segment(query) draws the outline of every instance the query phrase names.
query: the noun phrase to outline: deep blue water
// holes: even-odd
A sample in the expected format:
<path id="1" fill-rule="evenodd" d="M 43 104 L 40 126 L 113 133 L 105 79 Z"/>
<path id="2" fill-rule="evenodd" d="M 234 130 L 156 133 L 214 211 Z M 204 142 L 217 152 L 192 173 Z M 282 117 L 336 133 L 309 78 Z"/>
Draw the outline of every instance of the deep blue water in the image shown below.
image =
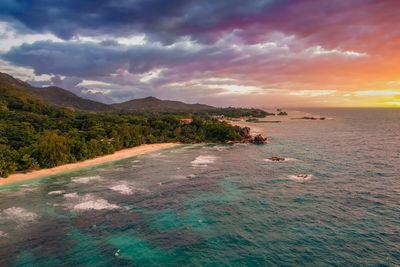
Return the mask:
<path id="1" fill-rule="evenodd" d="M 400 109 L 312 109 L 307 112 L 333 118 L 325 121 L 287 120 L 280 123 L 250 124 L 257 131 L 262 132 L 271 139 L 268 145 L 188 145 L 165 150 L 113 163 L 33 181 L 29 184 L 0 188 L 0 266 L 275 266 L 400 266 Z M 286 157 L 291 160 L 277 163 L 265 160 L 272 156 Z M 298 174 L 308 174 L 306 181 L 298 178 Z"/>

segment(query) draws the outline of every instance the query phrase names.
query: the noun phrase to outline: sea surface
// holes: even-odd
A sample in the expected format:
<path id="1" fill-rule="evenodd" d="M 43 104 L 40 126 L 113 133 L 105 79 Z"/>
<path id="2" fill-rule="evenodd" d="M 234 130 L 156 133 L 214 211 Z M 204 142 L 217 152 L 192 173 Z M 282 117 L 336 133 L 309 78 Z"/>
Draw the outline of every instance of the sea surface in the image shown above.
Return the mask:
<path id="1" fill-rule="evenodd" d="M 400 109 L 311 109 L 302 111 L 318 116 L 325 116 L 327 120 L 291 120 L 301 116 L 300 112 L 288 111 L 292 115 L 279 123 L 249 123 L 255 132 L 261 132 L 268 136 L 270 143 L 265 145 L 242 144 L 230 145 L 185 145 L 90 168 L 20 184 L 0 188 L 0 266 L 400 266 Z M 283 162 L 272 162 L 267 159 L 273 156 L 288 158 Z M 307 175 L 307 179 L 299 178 L 298 174 Z"/>

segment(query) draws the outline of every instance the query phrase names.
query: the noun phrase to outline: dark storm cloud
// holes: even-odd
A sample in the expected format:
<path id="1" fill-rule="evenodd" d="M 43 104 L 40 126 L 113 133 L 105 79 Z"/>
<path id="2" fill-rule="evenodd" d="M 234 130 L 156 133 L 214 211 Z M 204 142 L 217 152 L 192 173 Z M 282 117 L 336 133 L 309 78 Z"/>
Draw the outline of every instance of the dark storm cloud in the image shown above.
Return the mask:
<path id="1" fill-rule="evenodd" d="M 0 5 L 0 19 L 22 23 L 29 29 L 38 32 L 51 32 L 63 39 L 70 39 L 77 35 L 102 35 L 123 36 L 138 33 L 146 33 L 150 39 L 159 40 L 165 43 L 171 43 L 178 38 L 189 35 L 196 39 L 204 39 L 204 34 L 228 19 L 240 18 L 245 16 L 259 13 L 269 7 L 274 0 L 243 1 L 239 0 L 203 0 L 199 1 L 191 0 L 148 0 L 144 1 L 136 0 L 60 0 L 56 1 L 40 0 L 27 0 L 23 1 L 13 0 L 1 0 Z"/>
<path id="2" fill-rule="evenodd" d="M 196 62 L 199 64 L 210 59 L 217 60 L 222 60 L 227 58 L 230 54 L 230 50 L 220 51 L 214 47 L 206 47 L 194 50 L 182 48 L 178 46 L 113 46 L 94 43 L 61 42 L 42 41 L 31 44 L 26 44 L 13 48 L 2 56 L 2 58 L 17 65 L 27 67 L 32 67 L 37 75 L 44 74 L 55 74 L 88 78 L 108 75 L 119 69 L 126 69 L 131 73 L 143 73 L 151 70 L 155 68 L 172 67 L 188 63 Z"/>
<path id="3" fill-rule="evenodd" d="M 400 34 L 399 0 L 336 0 L 332 1 L 308 0 L 80 0 L 0 0 L 0 52 L 0 57 L 15 67 L 22 66 L 17 72 L 27 75 L 33 69 L 35 73 L 65 76 L 61 79 L 48 80 L 48 84 L 59 85 L 79 94 L 92 94 L 93 99 L 100 99 L 93 94 L 103 94 L 118 101 L 150 95 L 168 98 L 202 99 L 220 102 L 230 94 L 239 105 L 247 92 L 249 101 L 262 103 L 262 98 L 253 94 L 250 87 L 280 89 L 285 94 L 292 90 L 298 95 L 322 88 L 347 92 L 356 90 L 355 86 L 375 90 L 379 81 L 380 87 L 385 88 L 390 81 L 398 81 L 399 38 Z M 88 89 L 83 87 L 89 81 L 98 81 L 109 85 L 93 85 Z M 43 77 L 39 81 L 44 84 Z M 49 39 L 57 42 L 45 41 Z"/>

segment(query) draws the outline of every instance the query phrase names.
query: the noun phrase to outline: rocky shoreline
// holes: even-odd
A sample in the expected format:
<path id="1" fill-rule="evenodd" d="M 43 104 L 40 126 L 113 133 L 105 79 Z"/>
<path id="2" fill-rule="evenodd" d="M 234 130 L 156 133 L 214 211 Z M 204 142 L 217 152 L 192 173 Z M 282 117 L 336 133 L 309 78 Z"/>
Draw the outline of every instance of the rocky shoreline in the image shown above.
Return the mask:
<path id="1" fill-rule="evenodd" d="M 266 137 L 262 134 L 258 134 L 254 136 L 253 137 L 250 133 L 250 128 L 248 127 L 243 127 L 241 135 L 244 137 L 240 140 L 234 141 L 229 141 L 228 144 L 243 143 L 262 144 L 268 143 L 267 142 L 267 137 Z"/>

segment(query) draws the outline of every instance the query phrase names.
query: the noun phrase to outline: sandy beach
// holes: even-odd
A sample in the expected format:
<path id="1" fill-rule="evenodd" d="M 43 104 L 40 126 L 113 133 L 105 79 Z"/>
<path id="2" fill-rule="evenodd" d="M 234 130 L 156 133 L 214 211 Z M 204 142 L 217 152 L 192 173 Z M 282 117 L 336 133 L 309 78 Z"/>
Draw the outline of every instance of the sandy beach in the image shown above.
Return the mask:
<path id="1" fill-rule="evenodd" d="M 109 162 L 117 161 L 122 159 L 131 157 L 151 152 L 162 149 L 169 148 L 182 144 L 176 143 L 161 143 L 159 144 L 145 144 L 140 146 L 122 150 L 118 151 L 113 154 L 107 155 L 84 161 L 59 166 L 52 168 L 36 170 L 31 172 L 25 173 L 20 173 L 12 174 L 6 178 L 0 178 L 0 186 L 3 185 L 19 182 L 51 175 L 53 175 L 68 171 L 77 170 L 83 168 L 101 164 Z"/>

